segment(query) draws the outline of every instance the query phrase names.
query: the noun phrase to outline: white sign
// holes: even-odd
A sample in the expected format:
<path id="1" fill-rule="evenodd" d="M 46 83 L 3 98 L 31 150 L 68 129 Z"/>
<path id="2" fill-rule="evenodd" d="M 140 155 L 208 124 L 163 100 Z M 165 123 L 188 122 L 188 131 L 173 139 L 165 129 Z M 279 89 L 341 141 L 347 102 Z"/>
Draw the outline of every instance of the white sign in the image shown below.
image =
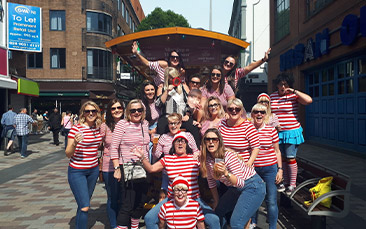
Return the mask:
<path id="1" fill-rule="evenodd" d="M 121 81 L 123 79 L 131 79 L 131 77 L 130 73 L 120 73 L 120 77 Z"/>

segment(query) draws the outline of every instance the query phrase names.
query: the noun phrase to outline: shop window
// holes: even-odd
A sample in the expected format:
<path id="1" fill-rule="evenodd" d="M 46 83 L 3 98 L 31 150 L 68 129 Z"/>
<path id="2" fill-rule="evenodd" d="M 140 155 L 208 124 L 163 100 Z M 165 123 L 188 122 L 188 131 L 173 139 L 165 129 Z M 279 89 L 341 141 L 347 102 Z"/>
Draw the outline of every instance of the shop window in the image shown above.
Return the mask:
<path id="1" fill-rule="evenodd" d="M 345 94 L 345 81 L 339 81 L 338 84 L 338 94 Z"/>
<path id="2" fill-rule="evenodd" d="M 98 32 L 105 33 L 109 35 L 112 35 L 112 21 L 111 16 L 108 15 L 103 13 L 91 12 L 87 12 L 87 31 L 92 32 Z"/>
<path id="3" fill-rule="evenodd" d="M 28 59 L 27 57 L 28 61 L 27 59 L 28 64 L 28 68 L 43 68 L 43 54 L 42 52 L 40 53 L 30 53 L 27 55 Z"/>
<path id="4" fill-rule="evenodd" d="M 89 79 L 98 79 L 111 80 L 113 79 L 112 74 L 112 56 L 111 52 L 103 50 L 97 49 L 88 49 L 87 52 L 87 74 Z"/>
<path id="5" fill-rule="evenodd" d="M 366 92 L 366 77 L 360 77 L 358 80 L 358 91 L 361 92 Z"/>
<path id="6" fill-rule="evenodd" d="M 126 9 L 124 1 L 122 0 L 122 15 L 124 19 L 126 16 Z"/>
<path id="7" fill-rule="evenodd" d="M 52 69 L 66 68 L 66 49 L 64 48 L 51 48 L 50 51 L 50 65 Z"/>
<path id="8" fill-rule="evenodd" d="M 61 31 L 65 30 L 65 11 L 63 10 L 51 10 L 49 11 L 50 19 L 50 30 L 53 31 Z"/>
<path id="9" fill-rule="evenodd" d="M 290 33 L 290 1 L 288 0 L 276 0 L 276 4 L 275 21 L 275 40 L 278 41 Z"/>
<path id="10" fill-rule="evenodd" d="M 328 84 L 324 84 L 326 85 L 322 85 L 322 96 L 328 96 Z"/>
<path id="11" fill-rule="evenodd" d="M 329 96 L 333 96 L 334 94 L 334 82 L 333 82 L 329 84 Z"/>
<path id="12" fill-rule="evenodd" d="M 365 74 L 366 76 L 366 58 L 364 59 L 359 59 L 358 62 L 359 73 L 358 74 L 360 75 Z"/>
<path id="13" fill-rule="evenodd" d="M 338 79 L 344 78 L 345 76 L 344 64 L 339 64 L 338 67 Z"/>
<path id="14" fill-rule="evenodd" d="M 320 11 L 324 8 L 329 4 L 335 0 L 307 0 L 306 3 L 307 12 L 307 16 L 309 17 L 315 14 Z"/>
<path id="15" fill-rule="evenodd" d="M 354 69 L 353 62 L 347 62 L 346 65 L 346 77 L 349 77 L 354 76 Z"/>
<path id="16" fill-rule="evenodd" d="M 328 79 L 329 81 L 333 81 L 334 79 L 334 68 L 332 67 L 328 69 Z"/>
<path id="17" fill-rule="evenodd" d="M 320 83 L 319 82 L 319 72 L 315 72 L 314 75 L 314 84 Z"/>
<path id="18" fill-rule="evenodd" d="M 346 92 L 349 94 L 354 92 L 354 88 L 353 79 L 350 79 L 346 81 Z"/>
<path id="19" fill-rule="evenodd" d="M 122 35 L 122 31 L 120 26 L 118 24 L 117 27 L 117 36 L 121 36 Z"/>

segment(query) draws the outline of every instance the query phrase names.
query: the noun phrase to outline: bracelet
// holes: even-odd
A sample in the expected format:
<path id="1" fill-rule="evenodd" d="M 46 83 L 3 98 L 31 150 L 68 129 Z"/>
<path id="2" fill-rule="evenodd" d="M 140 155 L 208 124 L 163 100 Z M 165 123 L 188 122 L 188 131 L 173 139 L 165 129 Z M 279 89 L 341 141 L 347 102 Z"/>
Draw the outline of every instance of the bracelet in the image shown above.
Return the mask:
<path id="1" fill-rule="evenodd" d="M 282 167 L 278 167 L 278 170 L 283 170 L 283 168 Z"/>
<path id="2" fill-rule="evenodd" d="M 260 59 L 263 61 L 261 62 L 267 62 L 263 59 L 265 58 Z"/>
<path id="3" fill-rule="evenodd" d="M 296 95 L 296 90 L 294 88 L 293 93 L 294 94 Z"/>

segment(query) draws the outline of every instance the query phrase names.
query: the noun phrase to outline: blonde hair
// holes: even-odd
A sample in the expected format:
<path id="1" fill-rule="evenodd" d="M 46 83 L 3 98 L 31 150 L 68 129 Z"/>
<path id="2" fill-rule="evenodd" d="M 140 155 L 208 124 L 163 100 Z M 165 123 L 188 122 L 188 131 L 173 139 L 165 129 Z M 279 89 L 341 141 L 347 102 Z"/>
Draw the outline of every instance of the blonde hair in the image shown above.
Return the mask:
<path id="1" fill-rule="evenodd" d="M 99 128 L 102 123 L 102 119 L 101 112 L 99 107 L 95 102 L 91 101 L 86 101 L 81 107 L 79 113 L 79 119 L 78 123 L 80 124 L 84 124 L 85 122 L 85 118 L 84 114 L 85 107 L 89 105 L 94 107 L 97 111 L 97 117 L 95 121 L 95 127 L 98 128 Z"/>
<path id="2" fill-rule="evenodd" d="M 140 104 L 143 109 L 141 120 L 141 122 L 145 119 L 146 115 L 146 109 L 141 100 L 139 99 L 134 99 L 130 101 L 127 106 L 125 110 L 125 114 L 124 114 L 126 122 L 127 121 L 131 121 L 131 114 L 130 110 L 132 105 L 133 104 L 137 103 Z"/>
<path id="3" fill-rule="evenodd" d="M 267 107 L 259 103 L 255 104 L 252 108 L 251 113 L 251 115 L 253 115 L 253 111 L 255 110 L 262 111 L 262 110 L 266 111 L 266 114 L 264 120 L 263 120 L 265 124 L 268 124 L 269 122 L 269 118 L 268 114 L 266 110 L 267 110 Z"/>
<path id="4" fill-rule="evenodd" d="M 269 122 L 269 120 L 272 115 L 270 103 L 270 101 L 267 97 L 263 96 L 262 96 L 259 98 L 258 99 L 257 103 L 263 102 L 267 101 L 268 102 L 268 106 L 265 106 L 266 114 L 267 114 L 265 119 L 265 123 L 268 124 Z"/>
<path id="5" fill-rule="evenodd" d="M 182 122 L 182 115 L 178 113 L 171 113 L 173 114 L 169 114 L 167 117 L 168 121 L 172 121 L 176 120 L 177 121 Z"/>
<path id="6" fill-rule="evenodd" d="M 211 113 L 209 111 L 208 107 L 210 102 L 212 101 L 216 101 L 220 110 L 218 114 L 217 118 L 222 119 L 220 118 L 224 118 L 225 114 L 225 112 L 221 102 L 218 98 L 214 96 L 210 96 L 206 101 L 204 105 L 204 120 L 209 120 L 207 119 L 211 118 Z"/>
<path id="7" fill-rule="evenodd" d="M 237 98 L 233 98 L 235 99 L 230 99 L 227 104 L 226 108 L 227 108 L 232 104 L 233 104 L 241 108 L 241 111 L 244 112 L 242 113 L 246 115 L 246 111 L 241 100 Z"/>
<path id="8" fill-rule="evenodd" d="M 179 73 L 176 68 L 172 67 L 168 67 L 165 69 L 164 76 L 164 82 L 163 89 L 166 90 L 168 89 L 169 84 L 169 80 L 170 76 L 174 78 L 179 77 Z M 178 94 L 182 94 L 183 90 L 182 89 L 182 82 L 177 88 L 176 90 Z"/>
<path id="9" fill-rule="evenodd" d="M 178 189 L 188 190 L 188 186 L 184 184 L 180 183 L 176 185 L 173 187 L 173 190 Z"/>

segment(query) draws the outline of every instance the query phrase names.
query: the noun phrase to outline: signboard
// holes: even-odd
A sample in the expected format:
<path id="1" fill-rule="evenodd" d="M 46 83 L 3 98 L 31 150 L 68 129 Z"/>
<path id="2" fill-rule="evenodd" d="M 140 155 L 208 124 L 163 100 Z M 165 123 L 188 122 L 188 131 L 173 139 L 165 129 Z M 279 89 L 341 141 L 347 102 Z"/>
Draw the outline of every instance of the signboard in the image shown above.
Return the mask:
<path id="1" fill-rule="evenodd" d="M 8 3 L 8 48 L 12 50 L 16 50 L 34 52 L 42 52 L 42 11 L 40 7 L 36 7 L 12 3 Z"/>
<path id="2" fill-rule="evenodd" d="M 0 0 L 0 47 L 5 48 L 6 48 L 6 27 L 7 23 L 6 12 L 6 0 Z"/>

